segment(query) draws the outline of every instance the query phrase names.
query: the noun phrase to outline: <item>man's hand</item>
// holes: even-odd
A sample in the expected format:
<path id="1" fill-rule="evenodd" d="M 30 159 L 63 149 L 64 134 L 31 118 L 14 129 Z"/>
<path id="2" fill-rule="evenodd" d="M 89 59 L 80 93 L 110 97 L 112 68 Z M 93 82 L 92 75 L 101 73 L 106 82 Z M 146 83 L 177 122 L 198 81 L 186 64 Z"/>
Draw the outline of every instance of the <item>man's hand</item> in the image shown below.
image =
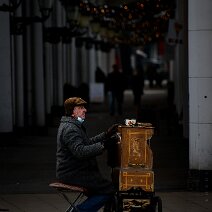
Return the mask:
<path id="1" fill-rule="evenodd" d="M 114 135 L 109 138 L 105 140 L 104 141 L 104 145 L 105 149 L 113 149 L 118 145 L 116 144 L 120 142 L 120 139 L 118 135 Z"/>
<path id="2" fill-rule="evenodd" d="M 118 130 L 118 126 L 120 125 L 117 124 L 113 124 L 111 127 L 110 126 L 106 132 L 106 137 L 109 138 L 115 134 Z"/>

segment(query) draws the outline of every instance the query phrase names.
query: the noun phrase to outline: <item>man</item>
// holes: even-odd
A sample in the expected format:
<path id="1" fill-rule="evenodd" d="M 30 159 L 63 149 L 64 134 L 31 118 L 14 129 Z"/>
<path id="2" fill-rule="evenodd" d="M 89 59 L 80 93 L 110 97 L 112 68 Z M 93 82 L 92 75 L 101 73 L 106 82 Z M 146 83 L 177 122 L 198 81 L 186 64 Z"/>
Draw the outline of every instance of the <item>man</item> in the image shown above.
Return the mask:
<path id="1" fill-rule="evenodd" d="M 126 80 L 124 75 L 121 71 L 120 73 L 119 67 L 116 63 L 112 66 L 113 68 L 112 72 L 108 74 L 106 81 L 106 91 L 108 92 L 109 104 L 110 115 L 112 116 L 115 115 L 116 111 L 120 116 L 122 113 L 122 107 L 124 95 L 124 91 L 126 87 Z"/>
<path id="2" fill-rule="evenodd" d="M 84 106 L 88 103 L 82 99 L 78 97 L 73 97 L 68 99 L 64 101 L 65 115 L 61 119 L 60 125 L 58 129 L 57 142 L 57 154 L 56 175 L 57 179 L 67 184 L 82 186 L 88 190 L 87 198 L 84 202 L 77 206 L 78 211 L 83 212 L 96 212 L 103 206 L 110 201 L 113 195 L 114 191 L 113 185 L 111 181 L 104 179 L 99 170 L 97 165 L 96 156 L 102 154 L 107 147 L 110 142 L 114 142 L 115 139 L 110 139 L 111 136 L 115 135 L 118 127 L 118 125 L 114 125 L 104 132 L 94 137 L 89 139 L 84 128 L 83 124 L 87 110 Z"/>

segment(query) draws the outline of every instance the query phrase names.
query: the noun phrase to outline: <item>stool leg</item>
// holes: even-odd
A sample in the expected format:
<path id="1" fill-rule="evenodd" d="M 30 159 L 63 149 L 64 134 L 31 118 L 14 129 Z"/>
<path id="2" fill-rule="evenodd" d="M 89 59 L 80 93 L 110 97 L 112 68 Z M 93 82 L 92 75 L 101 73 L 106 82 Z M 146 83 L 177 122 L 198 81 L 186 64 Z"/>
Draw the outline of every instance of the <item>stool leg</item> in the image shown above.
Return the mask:
<path id="1" fill-rule="evenodd" d="M 84 195 L 83 194 L 82 192 L 80 193 L 79 194 L 72 203 L 64 192 L 60 192 L 60 193 L 66 200 L 70 205 L 65 212 L 70 212 L 74 210 L 74 208 L 76 212 L 79 210 L 75 207 L 75 205 L 79 199 L 80 198 Z"/>

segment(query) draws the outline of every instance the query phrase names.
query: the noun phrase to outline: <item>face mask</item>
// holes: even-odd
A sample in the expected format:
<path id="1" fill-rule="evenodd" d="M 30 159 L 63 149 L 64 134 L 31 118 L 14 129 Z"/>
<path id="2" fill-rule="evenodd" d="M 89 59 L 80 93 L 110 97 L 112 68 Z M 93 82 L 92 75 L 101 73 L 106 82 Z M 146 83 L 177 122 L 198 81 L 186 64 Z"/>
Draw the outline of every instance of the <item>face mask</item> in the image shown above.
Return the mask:
<path id="1" fill-rule="evenodd" d="M 85 122 L 83 121 L 85 120 L 80 117 L 77 117 L 77 120 L 81 123 Z"/>

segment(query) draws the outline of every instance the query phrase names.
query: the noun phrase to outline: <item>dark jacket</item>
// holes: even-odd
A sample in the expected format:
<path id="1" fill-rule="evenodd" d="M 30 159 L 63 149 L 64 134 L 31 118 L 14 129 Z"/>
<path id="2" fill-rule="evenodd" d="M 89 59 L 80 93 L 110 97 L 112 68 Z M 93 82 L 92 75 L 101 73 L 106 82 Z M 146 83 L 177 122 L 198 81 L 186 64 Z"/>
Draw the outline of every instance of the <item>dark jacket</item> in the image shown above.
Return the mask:
<path id="1" fill-rule="evenodd" d="M 106 134 L 102 133 L 94 137 L 89 139 L 86 133 L 84 126 L 78 121 L 70 117 L 63 116 L 58 130 L 57 141 L 57 153 L 56 176 L 61 182 L 82 186 L 88 189 L 92 193 L 112 193 L 113 189 L 112 182 L 109 181 L 103 178 L 99 170 L 98 165 L 95 157 L 103 153 L 104 149 L 103 141 L 106 139 Z"/>

